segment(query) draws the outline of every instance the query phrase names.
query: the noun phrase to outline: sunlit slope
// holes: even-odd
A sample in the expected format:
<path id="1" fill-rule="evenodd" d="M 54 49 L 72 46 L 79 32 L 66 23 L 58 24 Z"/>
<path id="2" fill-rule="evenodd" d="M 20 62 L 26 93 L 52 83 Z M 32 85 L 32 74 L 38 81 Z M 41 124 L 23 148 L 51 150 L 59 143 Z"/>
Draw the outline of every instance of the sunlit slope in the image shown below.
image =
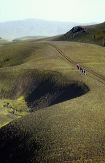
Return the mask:
<path id="1" fill-rule="evenodd" d="M 56 47 L 56 43 L 57 45 L 57 47 L 61 49 L 64 53 L 67 56 L 77 63 L 81 64 L 80 65 L 85 67 L 85 68 L 93 70 L 101 74 L 101 75 L 105 75 L 105 48 L 100 46 L 92 45 L 94 44 L 89 44 L 73 42 L 66 42 L 62 41 L 64 42 L 59 42 L 58 45 L 56 41 L 54 44 Z"/>
<path id="2" fill-rule="evenodd" d="M 94 75 L 89 73 L 85 76 L 80 74 L 75 65 L 71 64 L 64 59 L 58 52 L 54 46 L 60 48 L 64 53 L 66 55 L 76 62 L 88 67 L 101 74 L 104 75 L 102 72 L 105 52 L 104 48 L 95 45 L 75 43 L 65 42 L 30 42 L 18 43 L 11 45 L 11 48 L 18 46 L 29 47 L 29 53 L 27 54 L 21 52 L 22 62 L 20 62 L 20 58 L 16 59 L 18 64 L 14 66 L 8 63 L 1 66 L 0 73 L 2 77 L 0 81 L 0 93 L 2 89 L 4 90 L 6 99 L 10 93 L 7 94 L 14 84 L 17 85 L 16 93 L 14 99 L 16 100 L 15 102 L 18 106 L 19 99 L 21 100 L 21 96 L 25 97 L 26 93 L 29 92 L 29 86 L 35 85 L 35 81 L 42 81 L 50 76 L 50 81 L 54 81 L 55 83 L 59 85 L 65 82 L 71 84 L 74 80 L 77 84 L 84 83 L 89 89 L 89 91 L 81 96 L 63 101 L 61 101 L 55 105 L 41 109 L 31 113 L 27 112 L 28 115 L 16 120 L 12 122 L 8 125 L 1 128 L 0 133 L 0 154 L 1 152 L 0 162 L 12 163 L 13 162 L 24 162 L 28 163 L 45 162 L 61 162 L 80 163 L 87 162 L 100 163 L 105 162 L 105 122 L 104 124 L 105 116 L 105 96 L 104 89 L 105 85 L 98 81 Z M 24 98 L 21 108 L 23 108 L 24 112 L 27 107 L 26 103 L 22 106 L 25 101 Z M 49 90 L 51 90 L 53 86 L 54 84 L 49 86 Z M 100 65 L 100 69 L 97 68 L 96 63 Z M 42 90 L 41 87 L 37 87 L 39 91 Z M 15 55 L 20 55 L 20 49 L 19 52 Z M 11 113 L 10 116 L 17 116 Z M 44 82 L 49 84 L 49 80 Z M 46 85 L 41 85 L 44 89 Z M 13 104 L 13 95 L 11 104 Z M 30 87 L 32 91 L 34 87 Z M 98 52 L 101 56 L 99 58 Z M 20 113 L 18 110 L 17 112 L 19 115 Z M 8 84 L 6 83 L 8 78 Z M 14 54 L 13 52 L 12 58 Z"/>
<path id="3" fill-rule="evenodd" d="M 66 78 L 65 79 L 65 74 L 71 71 L 71 72 L 75 73 L 75 68 L 73 68 L 73 66 L 68 64 L 60 57 L 58 53 L 49 43 L 45 42 L 38 42 L 30 41 L 28 42 L 12 43 L 4 46 L 0 48 L 0 77 L 1 75 L 0 82 L 0 99 L 1 97 L 0 104 L 0 118 L 1 116 L 0 126 L 2 126 L 15 119 L 27 114 L 30 110 L 30 106 L 35 106 L 35 111 L 37 107 L 38 108 L 42 108 L 46 106 L 48 106 L 55 103 L 79 96 L 80 93 L 81 95 L 81 91 L 70 95 L 70 94 L 63 99 L 61 99 L 61 93 L 64 98 L 64 93 L 67 89 L 68 87 L 68 91 L 70 90 L 74 80 L 75 80 L 74 85 L 73 87 L 78 84 L 78 80 L 74 78 L 76 76 L 71 74 L 69 82 L 66 76 Z M 31 102 L 30 104 L 29 100 L 33 95 L 38 98 L 32 98 Z M 77 85 L 74 89 L 78 88 L 81 89 L 82 83 L 80 83 L 80 88 Z M 37 87 L 37 95 L 40 91 L 39 95 L 35 96 L 36 89 Z M 60 100 L 57 99 L 59 94 Z M 53 94 L 50 93 L 53 91 Z M 56 96 L 56 99 L 53 97 Z M 45 98 L 47 97 L 48 99 Z"/>
<path id="4" fill-rule="evenodd" d="M 91 92 L 85 95 L 80 97 L 73 100 L 70 100 L 61 104 L 50 106 L 52 107 L 41 110 L 36 111 L 38 112 L 33 113 L 27 117 L 25 117 L 1 129 L 0 131 L 1 157 L 1 161 L 7 160 L 7 162 L 21 162 L 63 162 L 67 162 L 65 161 L 71 162 L 75 161 L 76 162 L 80 161 L 80 162 L 84 161 L 101 162 L 104 158 L 105 154 L 104 147 L 104 141 L 105 143 L 104 137 L 105 133 L 104 132 L 104 120 L 105 116 L 104 105 L 104 99 L 101 97 L 105 97 L 103 90 L 103 88 L 98 82 L 91 80 L 91 88 L 92 86 Z M 3 141 L 5 143 L 2 145 Z"/>

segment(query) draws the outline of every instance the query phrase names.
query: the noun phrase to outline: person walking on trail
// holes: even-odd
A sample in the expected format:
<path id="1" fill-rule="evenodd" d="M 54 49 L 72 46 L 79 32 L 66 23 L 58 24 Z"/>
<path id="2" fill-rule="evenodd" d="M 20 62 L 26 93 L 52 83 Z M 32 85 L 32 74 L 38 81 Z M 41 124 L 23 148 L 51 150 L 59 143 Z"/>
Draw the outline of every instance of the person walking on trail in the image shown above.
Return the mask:
<path id="1" fill-rule="evenodd" d="M 85 68 L 81 67 L 80 66 L 80 71 L 81 75 L 86 75 L 86 71 Z"/>
<path id="2" fill-rule="evenodd" d="M 86 75 L 86 71 L 85 68 L 82 67 L 78 64 L 76 64 L 77 69 L 79 70 L 81 75 L 84 74 L 82 75 Z"/>
<path id="3" fill-rule="evenodd" d="M 84 68 L 80 67 L 80 72 L 82 76 L 83 73 L 83 69 Z"/>
<path id="4" fill-rule="evenodd" d="M 78 70 L 80 70 L 80 65 L 78 64 L 76 65 Z"/>
<path id="5" fill-rule="evenodd" d="M 86 71 L 84 67 L 83 70 L 83 74 L 86 75 Z"/>

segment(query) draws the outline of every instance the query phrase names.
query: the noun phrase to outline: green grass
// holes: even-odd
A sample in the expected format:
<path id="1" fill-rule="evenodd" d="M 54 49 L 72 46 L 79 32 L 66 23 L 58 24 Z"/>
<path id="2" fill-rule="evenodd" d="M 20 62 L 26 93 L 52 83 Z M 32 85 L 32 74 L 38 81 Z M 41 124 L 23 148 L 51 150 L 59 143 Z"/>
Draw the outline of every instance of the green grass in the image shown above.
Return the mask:
<path id="1" fill-rule="evenodd" d="M 9 52 L 5 53 L 5 57 L 9 56 L 13 57 L 13 63 L 11 64 L 12 61 L 8 61 L 8 64 L 4 64 L 0 70 L 0 93 L 1 98 L 0 103 L 0 126 L 3 126 L 0 130 L 0 162 L 9 162 L 7 163 L 18 162 L 34 163 L 39 162 L 59 162 L 82 163 L 101 163 L 105 162 L 105 98 L 104 85 L 98 81 L 96 77 L 89 73 L 85 76 L 81 76 L 75 66 L 69 63 L 61 57 L 59 53 L 47 42 L 41 41 L 37 42 L 32 41 L 28 42 L 16 43 L 1 48 L 1 52 L 0 57 L 3 58 L 3 51 L 9 51 Z M 26 95 L 34 89 L 33 85 L 35 86 L 37 82 L 40 83 L 49 79 L 59 85 L 70 83 L 74 81 L 78 83 L 85 83 L 89 87 L 90 91 L 83 95 L 48 107 L 29 113 L 28 110 L 25 99 Z M 55 41 L 49 43 L 54 44 L 59 48 L 69 57 L 76 62 L 86 66 L 103 75 L 104 75 L 105 49 L 102 47 L 95 45 L 72 42 L 53 42 Z M 10 109 L 1 107 L 8 102 L 16 109 L 16 114 L 11 113 Z M 19 55 L 15 64 L 14 55 Z M 14 50 L 14 52 L 10 54 L 9 48 Z M 28 53 L 26 53 L 26 47 L 29 48 Z M 5 126 L 4 125 L 10 123 Z"/>
<path id="2" fill-rule="evenodd" d="M 33 47 L 33 45 L 31 43 L 27 44 L 29 43 L 23 44 L 25 43 L 21 44 L 23 43 L 13 43 L 9 44 L 5 46 L 1 47 L 0 52 L 0 67 L 5 67 L 18 65 L 24 63 L 25 59 L 30 55 L 31 55 L 32 52 L 36 50 L 37 47 Z M 3 54 L 5 55 L 2 55 Z"/>
<path id="3" fill-rule="evenodd" d="M 66 55 L 78 63 L 80 63 L 80 64 L 92 69 L 93 70 L 101 74 L 101 75 L 105 75 L 105 70 L 104 72 L 105 66 L 105 54 L 104 56 L 105 52 L 105 48 L 100 46 L 98 46 L 91 44 L 80 43 L 72 42 L 71 43 L 67 42 L 60 42 L 62 43 L 58 43 L 58 47 L 62 49 L 62 50 L 65 54 Z M 56 46 L 56 43 L 55 44 Z"/>

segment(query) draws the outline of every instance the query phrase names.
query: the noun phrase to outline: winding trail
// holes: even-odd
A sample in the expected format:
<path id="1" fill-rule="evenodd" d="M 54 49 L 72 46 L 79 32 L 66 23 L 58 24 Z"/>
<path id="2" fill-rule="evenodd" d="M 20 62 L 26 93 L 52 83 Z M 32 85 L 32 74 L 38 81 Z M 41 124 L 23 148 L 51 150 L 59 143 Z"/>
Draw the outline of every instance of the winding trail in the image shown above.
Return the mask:
<path id="1" fill-rule="evenodd" d="M 89 68 L 83 65 L 80 65 L 80 66 L 85 68 L 87 72 L 88 72 L 92 75 L 96 77 L 97 78 L 93 78 L 93 77 L 89 75 L 89 77 L 90 77 L 96 80 L 104 85 L 105 85 L 105 76 L 102 75 L 98 73 L 93 70 L 92 70 Z M 71 64 L 75 66 L 76 66 L 77 62 L 73 60 L 64 54 L 64 52 L 59 48 L 55 45 L 50 43 L 48 44 L 57 50 L 56 51 L 64 58 L 62 59 L 64 59 Z"/>

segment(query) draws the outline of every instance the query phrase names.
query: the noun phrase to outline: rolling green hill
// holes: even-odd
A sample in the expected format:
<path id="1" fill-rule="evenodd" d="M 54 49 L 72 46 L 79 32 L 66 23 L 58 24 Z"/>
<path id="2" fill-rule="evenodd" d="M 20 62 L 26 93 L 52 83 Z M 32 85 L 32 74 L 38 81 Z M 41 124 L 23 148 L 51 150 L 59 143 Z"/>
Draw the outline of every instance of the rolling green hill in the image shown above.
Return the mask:
<path id="1" fill-rule="evenodd" d="M 105 22 L 103 23 L 94 25 L 86 26 L 78 26 L 74 27 L 69 31 L 65 34 L 57 37 L 56 39 L 55 37 L 55 40 L 70 41 L 75 41 L 87 43 L 94 43 L 100 45 L 105 46 Z"/>
<path id="2" fill-rule="evenodd" d="M 105 94 L 104 90 L 105 86 L 105 50 L 103 47 L 96 45 L 82 43 L 61 41 L 37 41 L 32 40 L 30 41 L 16 42 L 0 47 L 0 128 L 0 163 L 37 163 L 41 162 L 44 163 L 48 162 L 55 163 L 67 162 L 74 163 L 100 163 L 105 162 Z M 78 62 L 81 66 L 86 68 L 87 75 L 81 75 L 75 66 Z M 71 60 L 69 62 L 64 56 L 65 56 Z"/>

